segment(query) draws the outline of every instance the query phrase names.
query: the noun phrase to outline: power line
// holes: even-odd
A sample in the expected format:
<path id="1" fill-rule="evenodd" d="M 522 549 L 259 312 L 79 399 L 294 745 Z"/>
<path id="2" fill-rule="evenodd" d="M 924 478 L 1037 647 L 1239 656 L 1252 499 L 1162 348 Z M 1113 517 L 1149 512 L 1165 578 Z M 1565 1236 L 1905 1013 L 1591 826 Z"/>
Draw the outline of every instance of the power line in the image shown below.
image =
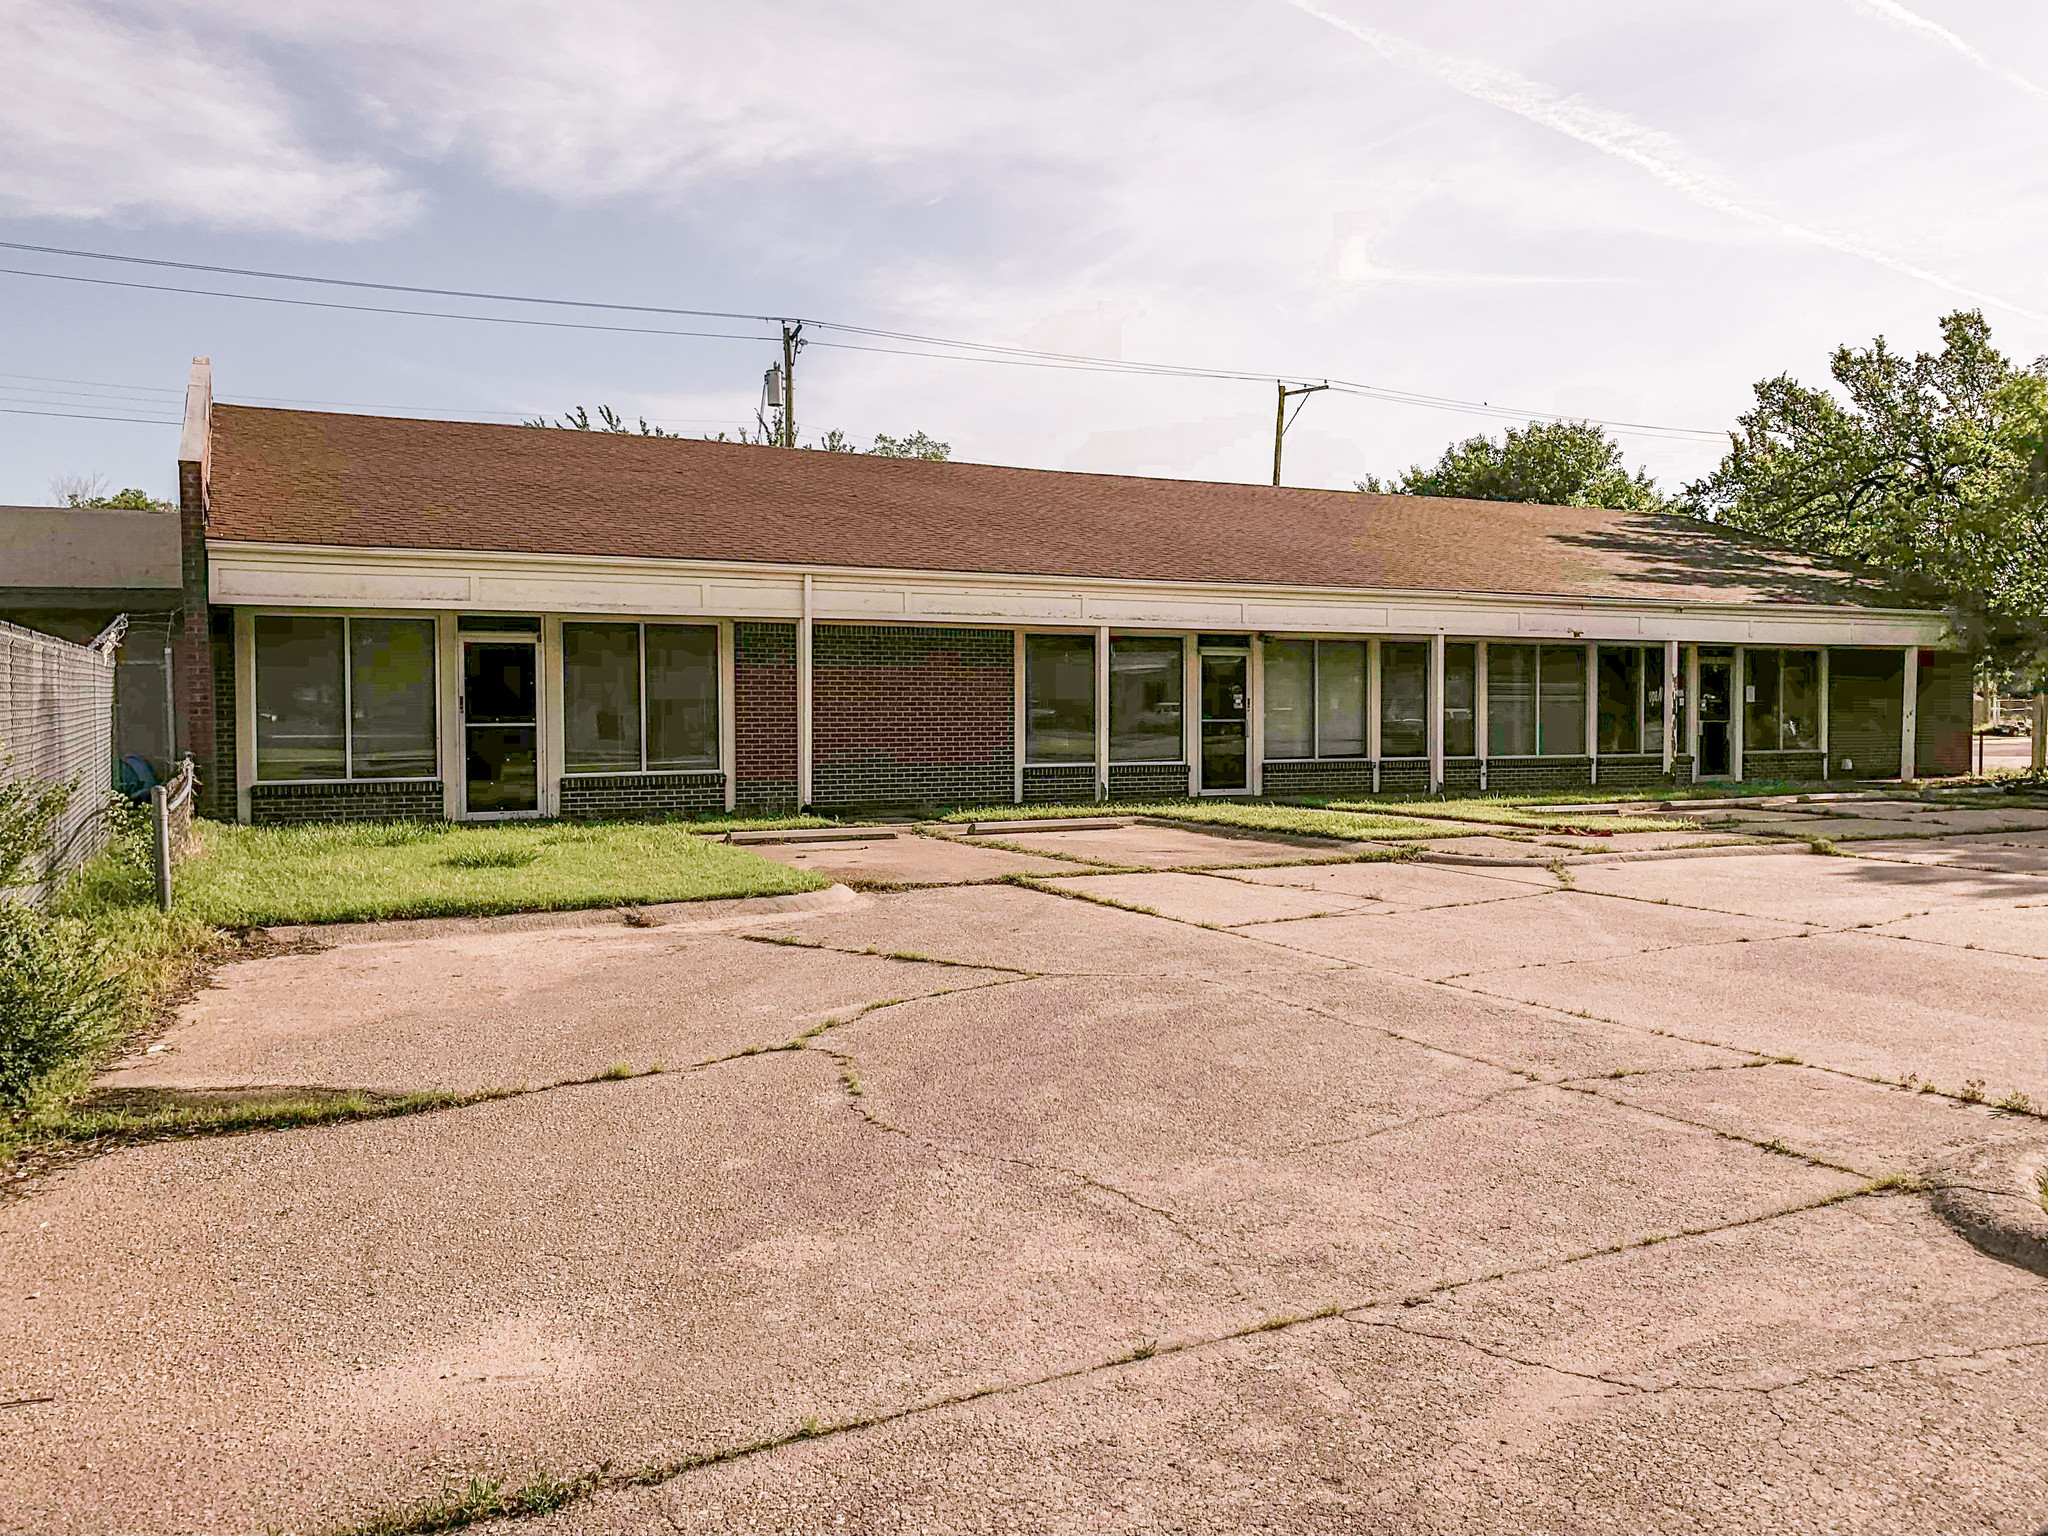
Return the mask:
<path id="1" fill-rule="evenodd" d="M 71 412 L 35 410 L 18 407 L 0 406 L 0 414 L 13 414 L 40 417 L 120 422 L 169 426 L 181 425 L 180 419 L 172 418 L 145 418 L 121 416 L 93 415 Z"/>
<path id="2" fill-rule="evenodd" d="M 490 292 L 355 280 L 1 241 L 0 247 L 45 255 L 335 287 L 626 313 L 750 321 L 779 328 L 791 322 L 869 339 L 869 343 L 817 340 L 808 343 L 837 350 L 1076 371 L 1266 383 L 1274 373 L 1106 358 L 953 339 L 824 320 Z M 105 286 L 342 311 L 610 333 L 735 340 L 776 340 L 774 336 L 560 321 L 366 305 L 117 280 L 2 267 L 0 273 Z M 1390 403 L 1505 419 L 1585 420 L 1628 433 L 1683 440 L 1719 440 L 1725 432 L 1522 409 L 1332 378 L 1327 382 L 1332 391 Z M 876 346 L 873 341 L 903 341 L 908 347 Z"/>

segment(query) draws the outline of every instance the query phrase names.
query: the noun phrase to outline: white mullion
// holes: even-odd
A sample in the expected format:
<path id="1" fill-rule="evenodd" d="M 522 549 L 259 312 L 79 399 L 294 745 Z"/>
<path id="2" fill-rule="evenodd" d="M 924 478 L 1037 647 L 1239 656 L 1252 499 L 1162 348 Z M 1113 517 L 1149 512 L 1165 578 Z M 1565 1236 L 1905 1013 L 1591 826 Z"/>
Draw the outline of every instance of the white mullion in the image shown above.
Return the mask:
<path id="1" fill-rule="evenodd" d="M 646 623 L 642 621 L 636 624 L 638 634 L 639 700 L 639 758 L 640 772 L 646 773 L 648 760 L 648 708 L 647 669 L 645 643 Z"/>
<path id="2" fill-rule="evenodd" d="M 353 780 L 353 733 L 352 618 L 343 614 L 341 665 L 343 685 L 344 763 L 343 780 Z"/>
<path id="3" fill-rule="evenodd" d="M 1320 730 L 1320 652 L 1323 641 L 1319 639 L 1311 641 L 1311 697 L 1310 701 L 1311 723 L 1311 758 L 1317 760 L 1321 759 Z"/>

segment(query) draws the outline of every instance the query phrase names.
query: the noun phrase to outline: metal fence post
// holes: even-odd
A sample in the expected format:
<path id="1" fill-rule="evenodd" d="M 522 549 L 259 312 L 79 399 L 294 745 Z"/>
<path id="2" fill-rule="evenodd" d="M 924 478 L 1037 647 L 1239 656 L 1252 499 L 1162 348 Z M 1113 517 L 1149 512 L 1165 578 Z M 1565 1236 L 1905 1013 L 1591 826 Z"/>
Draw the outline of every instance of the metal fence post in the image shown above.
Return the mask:
<path id="1" fill-rule="evenodd" d="M 155 785 L 149 793 L 152 833 L 154 879 L 156 900 L 161 911 L 169 912 L 171 904 L 171 836 L 169 822 L 168 791 L 164 785 Z"/>

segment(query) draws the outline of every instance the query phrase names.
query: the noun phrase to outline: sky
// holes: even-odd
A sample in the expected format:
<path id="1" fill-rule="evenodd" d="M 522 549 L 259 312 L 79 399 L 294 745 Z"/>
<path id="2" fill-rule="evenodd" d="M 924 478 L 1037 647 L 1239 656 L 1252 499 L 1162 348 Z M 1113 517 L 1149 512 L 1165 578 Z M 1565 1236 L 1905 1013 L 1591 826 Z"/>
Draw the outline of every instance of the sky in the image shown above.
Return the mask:
<path id="1" fill-rule="evenodd" d="M 1259 483 L 1271 477 L 1275 379 L 1370 386 L 1308 396 L 1287 439 L 1287 483 L 1348 488 L 1540 411 L 1613 420 L 1628 456 L 1672 489 L 1712 468 L 1755 382 L 1784 372 L 1822 383 L 1832 348 L 1882 335 L 1907 350 L 1931 345 L 1944 312 L 1981 306 L 2010 356 L 2048 354 L 2048 6 L 1991 0 L 1099 0 L 696 3 L 337 0 L 0 0 L 0 242 L 377 283 L 735 314 L 730 320 L 409 295 L 0 250 L 0 504 L 48 503 L 61 476 L 173 492 L 179 406 L 191 357 L 209 355 L 221 400 L 506 422 L 600 403 L 693 436 L 750 424 L 778 343 L 763 316 L 812 320 L 797 371 L 800 430 L 934 435 L 962 460 Z M 1237 375 L 1201 378 L 942 349 L 837 327 Z"/>

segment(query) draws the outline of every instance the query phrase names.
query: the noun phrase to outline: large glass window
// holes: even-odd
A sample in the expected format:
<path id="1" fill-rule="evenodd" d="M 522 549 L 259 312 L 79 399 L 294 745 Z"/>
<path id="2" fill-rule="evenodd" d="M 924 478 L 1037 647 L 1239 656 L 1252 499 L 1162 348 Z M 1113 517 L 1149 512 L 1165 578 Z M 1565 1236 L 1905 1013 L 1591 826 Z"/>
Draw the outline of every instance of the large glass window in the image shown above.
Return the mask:
<path id="1" fill-rule="evenodd" d="M 1110 660 L 1110 757 L 1113 762 L 1183 762 L 1182 707 L 1184 662 L 1182 641 L 1176 637 L 1112 637 Z"/>
<path id="2" fill-rule="evenodd" d="M 713 626 L 577 622 L 562 626 L 565 770 L 571 774 L 714 769 L 719 766 L 719 714 L 717 632 Z"/>
<path id="3" fill-rule="evenodd" d="M 716 768 L 719 764 L 719 713 L 717 633 L 714 627 L 649 624 L 644 627 L 646 716 L 646 768 L 667 771 Z"/>
<path id="4" fill-rule="evenodd" d="M 349 619 L 352 776 L 360 778 L 432 778 L 436 772 L 435 627 L 432 620 L 398 619 Z"/>
<path id="5" fill-rule="evenodd" d="M 1477 755 L 1477 741 L 1475 707 L 1476 701 L 1477 646 L 1472 643 L 1449 643 L 1445 645 L 1444 710 L 1444 750 L 1447 757 L 1469 757 Z"/>
<path id="6" fill-rule="evenodd" d="M 1325 758 L 1364 757 L 1368 748 L 1366 711 L 1368 647 L 1364 641 L 1317 641 L 1317 755 Z"/>
<path id="7" fill-rule="evenodd" d="M 1802 650 L 1749 649 L 1744 651 L 1744 678 L 1745 749 L 1751 752 L 1819 750 L 1819 653 Z"/>
<path id="8" fill-rule="evenodd" d="M 260 615 L 253 618 L 257 779 L 264 781 L 360 778 L 430 778 L 436 773 L 435 628 L 433 620 Z"/>
<path id="9" fill-rule="evenodd" d="M 591 773 L 637 771 L 641 768 L 639 627 L 634 624 L 565 623 L 562 630 L 566 772 Z"/>
<path id="10" fill-rule="evenodd" d="M 1383 758 L 1427 756 L 1428 752 L 1427 720 L 1429 647 L 1427 642 L 1389 642 L 1381 644 L 1381 753 Z"/>
<path id="11" fill-rule="evenodd" d="M 1536 712 L 1536 648 L 1531 645 L 1493 645 L 1488 647 L 1488 735 L 1490 756 L 1531 756 L 1537 751 Z"/>
<path id="12" fill-rule="evenodd" d="M 1094 640 L 1091 635 L 1030 635 L 1026 637 L 1026 675 L 1027 763 L 1092 763 L 1095 759 L 1095 685 Z"/>
<path id="13" fill-rule="evenodd" d="M 1267 759 L 1306 759 L 1315 756 L 1315 644 L 1310 641 L 1274 640 L 1263 645 L 1265 725 L 1264 754 Z"/>
<path id="14" fill-rule="evenodd" d="M 1541 708 L 1538 753 L 1548 756 L 1584 755 L 1586 747 L 1586 655 L 1582 646 L 1552 647 L 1541 647 L 1539 659 L 1539 685 Z"/>
<path id="15" fill-rule="evenodd" d="M 1602 647 L 1599 652 L 1597 741 L 1599 753 L 1617 755 L 1634 754 L 1643 750 L 1642 712 L 1646 654 L 1640 647 Z"/>
<path id="16" fill-rule="evenodd" d="M 1266 759 L 1362 757 L 1367 751 L 1366 722 L 1367 645 L 1361 641 L 1311 641 L 1275 640 L 1263 645 Z"/>
<path id="17" fill-rule="evenodd" d="M 338 617 L 259 616 L 255 618 L 257 774 L 262 780 L 335 779 L 346 777 L 344 653 L 344 620 Z"/>

